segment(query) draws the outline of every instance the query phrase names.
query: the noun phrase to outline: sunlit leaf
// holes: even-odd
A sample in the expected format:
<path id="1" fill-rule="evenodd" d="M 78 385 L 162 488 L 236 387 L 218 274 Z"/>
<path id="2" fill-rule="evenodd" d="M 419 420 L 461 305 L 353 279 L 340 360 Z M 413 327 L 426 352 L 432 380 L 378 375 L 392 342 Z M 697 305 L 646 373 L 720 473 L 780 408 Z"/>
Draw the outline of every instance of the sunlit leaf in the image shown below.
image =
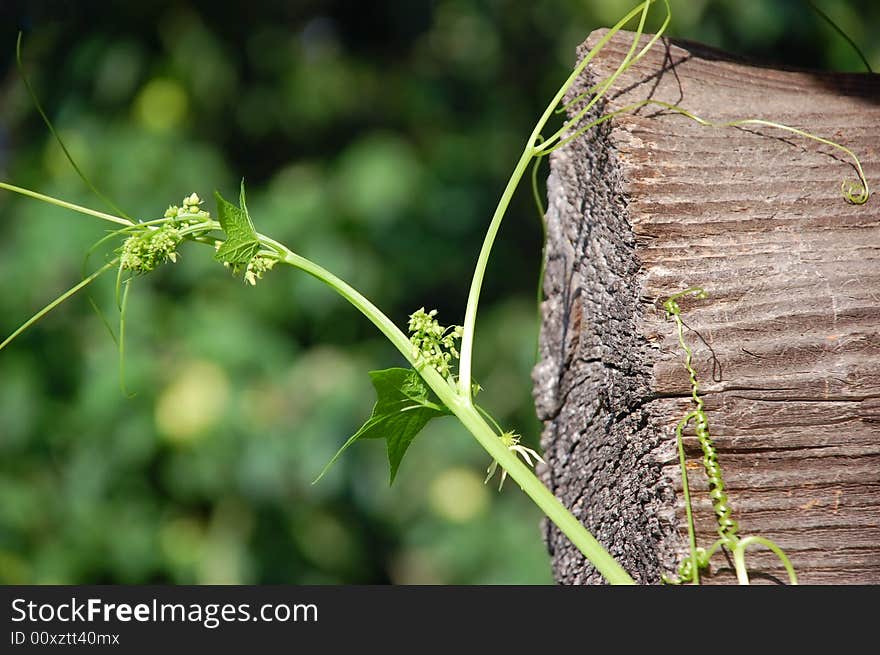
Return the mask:
<path id="1" fill-rule="evenodd" d="M 259 250 L 260 244 L 252 221 L 247 210 L 245 196 L 244 181 L 242 181 L 240 195 L 240 207 L 237 207 L 223 198 L 219 192 L 215 190 L 215 196 L 217 203 L 217 216 L 222 228 L 226 235 L 226 240 L 215 254 L 215 259 L 235 267 L 246 266 Z"/>
<path id="2" fill-rule="evenodd" d="M 442 405 L 429 400 L 429 388 L 414 369 L 391 368 L 369 372 L 377 395 L 377 400 L 370 417 L 358 431 L 340 448 L 315 481 L 319 481 L 346 449 L 359 440 L 385 438 L 390 470 L 390 484 L 394 480 L 405 452 L 418 434 L 432 418 L 450 414 L 449 410 Z"/>

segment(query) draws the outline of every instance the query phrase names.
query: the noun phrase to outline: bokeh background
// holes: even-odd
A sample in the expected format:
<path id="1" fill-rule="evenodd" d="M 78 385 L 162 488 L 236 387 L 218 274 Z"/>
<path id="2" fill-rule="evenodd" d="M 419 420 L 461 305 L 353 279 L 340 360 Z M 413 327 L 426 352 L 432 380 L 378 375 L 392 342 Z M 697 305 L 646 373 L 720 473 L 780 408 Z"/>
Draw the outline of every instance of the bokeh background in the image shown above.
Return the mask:
<path id="1" fill-rule="evenodd" d="M 435 420 L 413 445 L 392 488 L 382 442 L 358 443 L 317 486 L 310 481 L 369 413 L 374 398 L 367 371 L 401 364 L 400 358 L 352 308 L 318 283 L 290 269 L 276 270 L 253 289 L 234 279 L 200 246 L 189 244 L 178 261 L 133 285 L 127 323 L 126 398 L 120 389 L 116 346 L 85 295 L 73 298 L 0 353 L 0 583 L 551 583 L 538 512 L 513 483 L 500 492 L 482 483 L 488 457 L 452 419 Z M 0 4 L 0 179 L 104 210 L 75 174 L 36 113 L 14 67 L 15 33 L 24 29 L 25 67 L 49 115 L 91 180 L 130 214 L 149 219 L 193 191 L 208 199 L 215 188 L 234 198 L 240 177 L 248 181 L 250 210 L 259 228 L 350 281 L 400 324 L 418 307 L 438 308 L 443 323 L 460 323 L 481 234 L 533 122 L 574 63 L 574 48 L 596 27 L 612 25 L 634 0 L 455 0 L 379 2 L 104 2 L 3 0 Z M 541 227 L 526 187 L 513 202 L 488 272 L 478 330 L 476 371 L 486 406 L 536 448 L 539 431 L 530 395 L 537 331 L 535 291 L 541 243 Z M 108 228 L 99 221 L 4 192 L 0 194 L 0 338 L 81 277 L 84 253 Z M 800 0 L 674 0 L 671 33 L 772 62 L 822 69 L 862 71 L 861 61 L 844 41 Z M 880 68 L 880 2 L 819 1 Z M 93 285 L 90 296 L 114 323 L 113 280 Z"/>

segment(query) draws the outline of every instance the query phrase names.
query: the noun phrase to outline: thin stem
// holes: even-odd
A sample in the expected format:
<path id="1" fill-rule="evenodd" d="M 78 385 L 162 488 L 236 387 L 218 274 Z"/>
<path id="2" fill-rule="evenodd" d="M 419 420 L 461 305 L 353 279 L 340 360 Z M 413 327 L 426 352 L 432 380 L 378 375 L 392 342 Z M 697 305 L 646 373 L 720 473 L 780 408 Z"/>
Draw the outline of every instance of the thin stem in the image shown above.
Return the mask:
<path id="1" fill-rule="evenodd" d="M 539 154 L 535 156 L 531 171 L 531 186 L 534 200 L 539 216 L 538 216 L 542 231 L 540 269 L 536 289 L 536 322 L 538 327 L 535 346 L 535 359 L 538 360 L 540 356 L 540 328 L 542 320 L 542 303 L 544 295 L 543 289 L 546 272 L 546 257 L 548 232 L 546 214 L 547 210 L 544 206 L 539 193 L 537 174 L 544 155 Z M 543 139 L 539 136 L 536 143 L 540 144 Z"/>
<path id="2" fill-rule="evenodd" d="M 97 211 L 33 191 L 20 187 L 2 182 L 0 182 L 0 188 L 45 202 L 51 204 L 108 221 L 126 226 L 133 225 L 133 221 L 127 219 Z"/>
<path id="3" fill-rule="evenodd" d="M 578 64 L 557 92 L 541 116 L 529 140 L 529 145 L 533 146 L 537 142 L 541 132 L 556 108 L 561 102 L 569 89 L 581 75 L 586 67 L 614 35 L 618 32 L 635 16 L 646 11 L 655 0 L 646 0 L 633 9 L 608 31 L 596 44 Z M 668 6 L 668 2 L 663 0 Z"/>
<path id="4" fill-rule="evenodd" d="M 738 547 L 733 550 L 734 566 L 739 586 L 740 585 L 750 585 L 750 582 L 748 574 L 747 566 L 745 562 L 744 549 Z"/>
<path id="5" fill-rule="evenodd" d="M 132 398 L 137 394 L 129 393 L 126 386 L 125 365 L 125 328 L 128 299 L 132 278 L 129 278 L 124 281 L 124 288 L 120 305 L 120 318 L 118 347 L 119 365 L 119 374 L 120 388 L 124 396 L 128 398 Z"/>
<path id="6" fill-rule="evenodd" d="M 745 551 L 748 546 L 754 544 L 763 545 L 772 551 L 779 559 L 788 573 L 790 585 L 799 585 L 795 570 L 789 559 L 782 549 L 771 540 L 763 537 L 753 535 L 740 539 L 733 549 L 733 554 L 736 572 L 739 583 L 748 585 L 749 581 L 745 559 Z"/>
<path id="7" fill-rule="evenodd" d="M 867 180 L 859 159 L 852 150 L 838 143 L 815 135 L 800 129 L 776 122 L 759 119 L 741 119 L 723 122 L 715 122 L 704 119 L 675 105 L 655 100 L 646 100 L 643 104 L 655 104 L 686 116 L 704 126 L 713 127 L 735 127 L 745 125 L 761 125 L 787 131 L 805 138 L 830 146 L 847 154 L 852 160 L 858 174 L 861 190 L 856 196 L 856 188 L 852 183 L 842 182 L 842 193 L 854 204 L 864 204 L 870 196 Z"/>
<path id="8" fill-rule="evenodd" d="M 641 13 L 639 31 L 634 40 L 633 51 L 636 46 L 649 8 L 655 0 L 645 0 L 632 10 L 604 35 L 575 68 L 559 89 L 542 114 L 527 141 L 522 153 L 495 209 L 482 245 L 475 268 L 468 297 L 463 326 L 459 367 L 459 392 L 470 402 L 472 391 L 471 385 L 473 348 L 477 312 L 484 275 L 495 239 L 514 192 L 521 180 L 532 158 L 547 148 L 546 142 L 541 148 L 536 146 L 540 139 L 541 132 L 568 90 L 580 76 L 587 65 L 613 36 L 625 26 L 632 18 Z M 559 132 L 550 139 L 558 138 Z M 668 11 L 668 1 L 664 1 Z M 646 48 L 653 44 L 652 40 Z"/>
<path id="9" fill-rule="evenodd" d="M 0 351 L 32 325 L 38 321 L 49 312 L 79 291 L 87 286 L 105 272 L 114 267 L 118 264 L 118 257 L 106 264 L 76 285 L 58 297 L 35 314 L 18 328 L 0 344 Z"/>
<path id="10" fill-rule="evenodd" d="M 497 432 L 498 435 L 502 435 L 504 431 L 493 417 L 483 408 L 479 404 L 474 404 L 474 406 L 479 412 L 483 418 L 490 422 Z"/>
<path id="11" fill-rule="evenodd" d="M 98 190 L 79 167 L 47 115 L 36 93 L 32 87 L 24 70 L 21 48 L 23 33 L 19 30 L 16 47 L 16 61 L 18 69 L 30 98 L 46 126 L 62 150 L 66 158 L 80 178 L 92 192 L 112 209 L 126 218 L 132 220 L 117 204 Z"/>
<path id="12" fill-rule="evenodd" d="M 459 391 L 470 402 L 471 396 L 472 358 L 475 326 L 480 294 L 484 277 L 492 247 L 513 194 L 529 164 L 533 155 L 532 139 L 530 139 L 520 158 L 514 171 L 506 186 L 497 206 L 484 239 L 472 279 L 464 318 L 459 367 Z"/>
<path id="13" fill-rule="evenodd" d="M 871 196 L 866 176 L 859 159 L 852 150 L 838 143 L 788 125 L 761 119 L 742 119 L 720 122 L 709 121 L 691 112 L 673 104 L 653 99 L 646 99 L 625 106 L 607 113 L 577 130 L 558 143 L 549 147 L 545 144 L 537 151 L 546 154 L 564 146 L 593 127 L 623 113 L 631 112 L 648 105 L 656 105 L 684 116 L 703 126 L 715 128 L 736 127 L 747 125 L 757 125 L 770 127 L 790 132 L 797 135 L 832 147 L 843 152 L 851 158 L 859 178 L 857 182 L 844 180 L 841 185 L 841 192 L 848 201 L 857 205 L 864 204 Z"/>
<path id="14" fill-rule="evenodd" d="M 696 417 L 696 412 L 691 412 L 677 424 L 676 433 L 684 500 L 688 530 L 690 558 L 692 571 L 692 580 L 694 584 L 699 584 L 699 567 L 697 559 L 695 527 L 694 525 L 687 472 L 686 467 L 686 460 L 683 442 L 683 429 L 692 418 Z"/>
<path id="15" fill-rule="evenodd" d="M 562 134 L 578 121 L 597 103 L 617 78 L 621 74 L 630 66 L 633 60 L 633 55 L 643 32 L 651 2 L 647 2 L 633 10 L 641 12 L 639 23 L 634 34 L 634 38 L 629 50 L 624 58 L 613 73 L 599 84 L 596 92 L 587 105 L 578 111 L 571 119 L 567 121 L 552 135 L 546 139 L 544 148 L 548 148 L 560 138 Z M 599 45 L 603 46 L 615 32 L 612 30 L 600 41 Z M 659 31 L 645 48 L 644 53 L 660 35 Z"/>
<path id="16" fill-rule="evenodd" d="M 811 9 L 830 25 L 853 49 L 861 60 L 868 72 L 873 73 L 872 68 L 866 56 L 852 38 L 827 14 L 820 9 L 815 3 L 810 0 L 806 0 Z"/>
<path id="17" fill-rule="evenodd" d="M 259 234 L 260 240 L 274 249 L 279 253 L 281 262 L 299 269 L 326 283 L 356 308 L 382 332 L 412 366 L 418 370 L 426 380 L 433 387 L 428 378 L 435 376 L 441 385 L 448 388 L 446 381 L 431 366 L 419 366 L 413 354 L 412 345 L 407 337 L 387 316 L 355 289 L 344 281 L 317 264 L 292 252 L 279 243 Z"/>
<path id="18" fill-rule="evenodd" d="M 666 7 L 666 16 L 662 24 L 656 31 L 639 53 L 633 57 L 629 58 L 635 46 L 635 43 L 613 77 L 615 78 L 622 72 L 637 62 L 652 48 L 654 44 L 663 34 L 671 21 L 671 9 L 668 0 L 663 0 Z M 554 113 L 562 113 L 566 111 L 575 104 L 594 94 L 601 96 L 610 85 L 607 80 L 603 80 L 570 100 L 556 109 Z M 641 33 L 635 40 L 636 43 L 640 39 Z M 587 106 L 588 110 L 593 103 Z"/>

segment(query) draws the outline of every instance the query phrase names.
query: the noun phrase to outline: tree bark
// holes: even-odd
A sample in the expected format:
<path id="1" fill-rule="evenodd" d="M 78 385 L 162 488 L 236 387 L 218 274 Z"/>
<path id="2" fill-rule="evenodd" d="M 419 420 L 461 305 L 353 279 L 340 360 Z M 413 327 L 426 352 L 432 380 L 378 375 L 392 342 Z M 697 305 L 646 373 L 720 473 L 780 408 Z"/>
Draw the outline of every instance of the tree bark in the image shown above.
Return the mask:
<path id="1" fill-rule="evenodd" d="M 640 583 L 658 583 L 662 574 L 672 575 L 689 551 L 674 426 L 693 408 L 683 353 L 661 303 L 672 294 L 699 285 L 709 298 L 682 297 L 680 303 L 714 441 L 740 534 L 769 537 L 788 553 L 802 583 L 880 584 L 880 197 L 857 207 L 840 195 L 841 180 L 857 177 L 851 161 L 834 148 L 770 127 L 708 128 L 676 113 L 649 105 L 595 127 L 551 156 L 541 358 L 534 372 L 536 408 L 545 426 L 542 441 L 548 465 L 540 470 L 544 481 Z M 698 44 L 662 41 L 616 81 L 592 117 L 649 97 L 675 104 L 713 122 L 755 117 L 796 127 L 847 146 L 859 156 L 868 179 L 880 188 L 880 75 L 785 71 L 753 66 Z M 718 537 L 692 422 L 684 434 L 699 547 L 709 547 Z M 598 583 L 602 578 L 557 529 L 547 523 L 545 533 L 558 583 Z M 620 33 L 609 42 L 569 94 L 571 116 L 583 103 L 576 98 L 614 71 L 631 45 L 632 34 Z M 766 549 L 754 548 L 746 555 L 753 583 L 787 580 L 782 564 Z M 731 561 L 719 552 L 703 582 L 735 583 Z M 581 58 L 603 33 L 596 31 L 578 51 Z"/>

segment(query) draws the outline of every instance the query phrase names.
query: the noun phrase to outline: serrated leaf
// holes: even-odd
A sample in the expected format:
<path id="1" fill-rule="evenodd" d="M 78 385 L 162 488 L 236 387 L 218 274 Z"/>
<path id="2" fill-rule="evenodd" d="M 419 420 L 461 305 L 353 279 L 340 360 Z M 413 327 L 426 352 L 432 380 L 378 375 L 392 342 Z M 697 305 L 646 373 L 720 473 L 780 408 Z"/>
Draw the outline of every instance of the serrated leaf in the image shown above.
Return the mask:
<path id="1" fill-rule="evenodd" d="M 218 191 L 214 193 L 217 204 L 217 217 L 227 238 L 215 254 L 215 259 L 221 262 L 227 263 L 235 267 L 247 265 L 259 250 L 260 244 L 252 221 L 247 210 L 244 185 L 242 180 L 240 194 L 240 208 L 224 199 Z"/>
<path id="2" fill-rule="evenodd" d="M 414 369 L 390 368 L 370 372 L 371 380 L 376 391 L 377 399 L 370 417 L 358 431 L 348 439 L 328 463 L 315 481 L 320 480 L 346 449 L 359 440 L 385 438 L 390 469 L 390 484 L 394 481 L 402 459 L 411 442 L 432 418 L 450 414 L 449 410 L 441 404 L 429 401 L 430 391 L 426 384 Z"/>

